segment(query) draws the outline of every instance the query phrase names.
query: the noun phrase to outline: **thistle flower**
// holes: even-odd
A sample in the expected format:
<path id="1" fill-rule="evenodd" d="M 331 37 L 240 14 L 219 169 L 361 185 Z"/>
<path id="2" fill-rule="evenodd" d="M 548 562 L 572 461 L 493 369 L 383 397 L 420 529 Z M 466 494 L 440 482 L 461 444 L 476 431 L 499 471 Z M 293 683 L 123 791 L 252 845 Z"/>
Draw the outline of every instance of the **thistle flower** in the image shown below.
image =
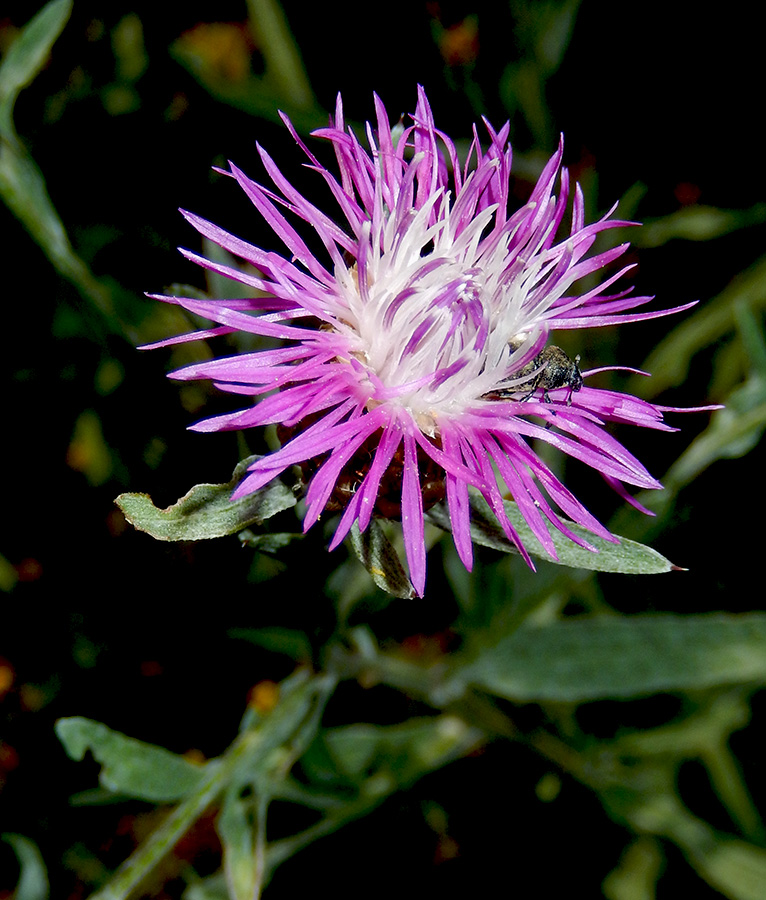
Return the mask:
<path id="1" fill-rule="evenodd" d="M 505 513 L 502 494 L 511 494 L 529 527 L 554 559 L 555 551 L 546 522 L 580 545 L 590 546 L 571 531 L 561 514 L 605 539 L 616 541 L 538 456 L 529 440 L 543 441 L 598 471 L 627 500 L 626 485 L 644 489 L 662 487 L 603 426 L 610 421 L 669 431 L 662 408 L 624 394 L 582 385 L 587 375 L 561 351 L 544 350 L 550 330 L 590 328 L 649 319 L 687 308 L 634 313 L 651 298 L 611 288 L 632 266 L 602 275 L 601 282 L 578 293 L 577 283 L 604 270 L 624 253 L 627 244 L 588 256 L 599 233 L 629 224 L 610 216 L 586 225 L 581 187 L 574 187 L 568 233 L 560 236 L 571 190 L 561 145 L 545 167 L 526 205 L 509 212 L 510 149 L 507 123 L 497 132 L 485 121 L 487 150 L 475 126 L 468 161 L 461 167 L 453 141 L 436 127 L 422 87 L 411 123 L 392 128 L 382 102 L 375 96 L 376 128 L 366 125 L 367 149 L 345 122 L 340 96 L 332 123 L 314 134 L 331 142 L 337 160 L 337 175 L 318 160 L 283 116 L 286 127 L 332 194 L 342 216 L 333 218 L 300 195 L 262 147 L 257 149 L 273 187 L 264 187 L 231 164 L 230 173 L 285 247 L 285 254 L 259 248 L 190 213 L 182 213 L 203 236 L 255 267 L 257 274 L 210 261 L 184 249 L 184 255 L 207 269 L 253 288 L 256 296 L 228 301 L 158 296 L 213 321 L 218 326 L 160 342 L 157 346 L 240 331 L 282 340 L 284 345 L 188 366 L 171 374 L 176 379 L 212 379 L 221 390 L 260 399 L 240 411 L 205 420 L 191 427 L 202 432 L 280 425 L 283 447 L 254 463 L 233 497 L 257 491 L 293 464 L 303 465 L 307 478 L 305 530 L 327 509 L 342 511 L 330 548 L 338 546 L 355 522 L 363 532 L 375 514 L 400 519 L 412 584 L 421 596 L 425 586 L 424 509 L 446 497 L 455 547 L 467 568 L 472 566 L 468 486 L 484 495 L 506 535 L 530 566 L 530 556 Z M 293 223 L 311 228 L 324 247 L 323 259 L 310 250 Z"/>

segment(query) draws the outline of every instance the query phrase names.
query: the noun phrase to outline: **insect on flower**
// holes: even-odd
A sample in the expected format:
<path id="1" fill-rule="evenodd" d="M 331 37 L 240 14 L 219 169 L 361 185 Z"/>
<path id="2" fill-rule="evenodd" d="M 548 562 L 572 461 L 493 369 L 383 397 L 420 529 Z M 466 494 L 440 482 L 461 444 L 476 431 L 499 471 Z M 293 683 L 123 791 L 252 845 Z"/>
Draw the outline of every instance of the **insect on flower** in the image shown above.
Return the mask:
<path id="1" fill-rule="evenodd" d="M 374 515 L 400 519 L 411 580 L 419 595 L 426 589 L 424 514 L 430 505 L 446 498 L 455 547 L 467 568 L 472 566 L 469 488 L 485 497 L 504 532 L 531 566 L 531 557 L 504 510 L 503 498 L 510 495 L 541 545 L 555 559 L 551 527 L 581 545 L 594 549 L 569 529 L 570 520 L 608 540 L 615 540 L 534 451 L 532 441 L 543 441 L 599 472 L 620 495 L 629 499 L 627 486 L 649 490 L 661 486 L 605 426 L 612 422 L 668 431 L 663 408 L 624 394 L 587 386 L 588 375 L 557 346 L 545 346 L 552 331 L 632 323 L 688 308 L 636 312 L 652 299 L 614 286 L 632 267 L 611 268 L 629 245 L 591 252 L 600 233 L 631 224 L 611 217 L 615 209 L 586 224 L 583 194 L 562 166 L 563 142 L 545 166 L 526 204 L 509 209 L 511 160 L 508 122 L 497 132 L 485 121 L 483 137 L 475 126 L 467 162 L 461 164 L 453 141 L 436 127 L 426 93 L 420 88 L 411 120 L 392 129 L 383 103 L 375 96 L 375 123 L 366 125 L 364 141 L 346 124 L 340 96 L 330 125 L 313 133 L 331 144 L 336 165 L 324 165 L 283 116 L 283 121 L 337 208 L 333 216 L 299 192 L 264 149 L 257 147 L 269 187 L 230 164 L 229 172 L 284 249 L 259 248 L 194 214 L 183 213 L 198 233 L 251 265 L 246 271 L 182 250 L 187 259 L 252 289 L 252 297 L 221 300 L 158 296 L 216 324 L 154 346 L 241 332 L 278 339 L 280 345 L 201 362 L 172 373 L 177 380 L 210 379 L 222 390 L 245 399 L 244 409 L 198 422 L 192 429 L 203 432 L 277 425 L 284 439 L 281 448 L 254 462 L 232 496 L 239 498 L 261 489 L 291 465 L 302 465 L 307 478 L 305 529 L 328 510 L 341 513 L 330 547 L 338 546 L 355 523 L 364 532 Z M 321 252 L 312 251 L 301 235 L 302 227 L 319 239 Z M 571 211 L 571 226 L 560 235 L 566 211 Z"/>
<path id="2" fill-rule="evenodd" d="M 548 345 L 528 363 L 516 372 L 519 377 L 531 375 L 528 393 L 521 399 L 530 399 L 538 389 L 542 389 L 545 402 L 552 403 L 549 391 L 564 387 L 569 387 L 569 394 L 566 405 L 571 406 L 573 393 L 581 390 L 584 381 L 579 366 L 580 358 L 578 354 L 573 361 L 559 346 Z M 512 389 L 501 390 L 487 394 L 488 399 L 501 399 L 519 392 Z M 522 342 L 513 340 L 508 343 L 513 351 L 522 347 Z"/>

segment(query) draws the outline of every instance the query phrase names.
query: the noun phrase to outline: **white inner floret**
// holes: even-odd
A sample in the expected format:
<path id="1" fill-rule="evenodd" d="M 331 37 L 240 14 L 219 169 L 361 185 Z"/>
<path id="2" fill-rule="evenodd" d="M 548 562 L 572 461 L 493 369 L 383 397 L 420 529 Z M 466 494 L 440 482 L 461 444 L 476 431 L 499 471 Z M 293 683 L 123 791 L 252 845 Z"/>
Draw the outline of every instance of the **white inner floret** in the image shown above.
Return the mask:
<path id="1" fill-rule="evenodd" d="M 368 225 L 362 237 L 368 254 L 362 262 L 335 273 L 346 308 L 342 330 L 349 340 L 349 352 L 370 370 L 372 383 L 379 385 L 376 401 L 400 403 L 417 418 L 436 421 L 441 413 L 455 415 L 489 392 L 514 383 L 514 375 L 530 358 L 529 350 L 545 327 L 545 312 L 571 284 L 571 279 L 557 277 L 554 290 L 546 292 L 544 282 L 562 261 L 562 246 L 543 250 L 540 245 L 546 236 L 534 232 L 509 250 L 509 246 L 526 220 L 493 227 L 496 206 L 481 211 L 455 238 L 449 211 L 449 193 L 437 191 L 418 212 L 410 210 L 405 221 L 397 221 L 390 215 L 376 242 Z M 366 273 L 366 284 L 359 286 L 360 272 Z M 437 213 L 435 223 L 427 224 L 434 209 Z M 530 374 L 517 381 L 520 391 Z"/>

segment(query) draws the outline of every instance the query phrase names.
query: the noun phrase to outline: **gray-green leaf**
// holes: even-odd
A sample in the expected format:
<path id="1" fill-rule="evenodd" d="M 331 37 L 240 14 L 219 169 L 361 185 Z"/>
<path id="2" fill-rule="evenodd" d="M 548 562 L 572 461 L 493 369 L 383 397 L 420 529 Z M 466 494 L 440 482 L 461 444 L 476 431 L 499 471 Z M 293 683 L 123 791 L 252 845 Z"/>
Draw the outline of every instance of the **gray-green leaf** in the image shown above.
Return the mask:
<path id="1" fill-rule="evenodd" d="M 230 900 L 251 900 L 259 895 L 258 886 L 262 877 L 263 860 L 258 858 L 258 843 L 256 830 L 261 823 L 254 821 L 253 807 L 256 802 L 253 796 L 242 797 L 239 785 L 234 785 L 226 792 L 216 827 L 224 849 L 224 868 Z"/>
<path id="2" fill-rule="evenodd" d="M 45 865 L 38 848 L 32 841 L 22 835 L 6 833 L 2 835 L 2 840 L 11 845 L 18 860 L 20 869 L 20 877 L 15 891 L 13 895 L 14 900 L 47 900 L 49 893 L 49 884 Z"/>
<path id="3" fill-rule="evenodd" d="M 615 544 L 593 535 L 586 529 L 574 523 L 566 522 L 571 531 L 596 548 L 598 552 L 588 550 L 574 543 L 550 524 L 546 522 L 559 560 L 552 559 L 527 524 L 516 503 L 504 500 L 504 506 L 509 519 L 529 554 L 560 565 L 597 571 L 626 574 L 654 574 L 670 572 L 676 567 L 654 549 L 631 540 L 618 536 L 619 543 Z M 475 543 L 504 552 L 518 552 L 514 544 L 508 540 L 485 500 L 471 491 L 470 497 L 471 513 L 471 537 Z M 426 516 L 434 524 L 446 530 L 452 530 L 446 505 L 440 504 L 430 509 Z"/>
<path id="4" fill-rule="evenodd" d="M 583 702 L 597 699 L 639 697 L 659 692 L 697 690 L 728 685 L 766 682 L 766 614 L 720 615 L 684 616 L 672 615 L 582 618 L 559 621 L 545 627 L 523 627 L 481 653 L 455 674 L 457 681 L 515 701 Z"/>
<path id="5" fill-rule="evenodd" d="M 376 586 L 382 590 L 398 598 L 411 599 L 415 594 L 409 579 L 395 550 L 379 523 L 373 519 L 364 533 L 360 534 L 358 527 L 355 523 L 350 532 L 351 545 L 360 561 L 370 574 Z"/>
<path id="6" fill-rule="evenodd" d="M 236 533 L 253 524 L 259 524 L 277 513 L 292 507 L 297 503 L 293 492 L 277 478 L 259 490 L 236 501 L 230 499 L 233 491 L 245 475 L 249 465 L 259 457 L 253 456 L 241 461 L 235 469 L 232 481 L 225 484 L 201 484 L 194 487 L 183 497 L 166 509 L 158 509 L 147 494 L 123 493 L 115 501 L 131 524 L 137 529 L 148 533 L 157 540 L 174 541 L 211 539 Z"/>
<path id="7" fill-rule="evenodd" d="M 394 773 L 399 784 L 406 784 L 454 759 L 460 758 L 473 749 L 486 738 L 480 729 L 467 725 L 463 720 L 450 715 L 412 719 L 393 726 L 381 726 L 361 724 L 329 729 L 323 737 L 331 757 L 345 775 L 354 779 L 364 778 L 368 774 L 380 769 Z"/>
<path id="8" fill-rule="evenodd" d="M 102 766 L 99 779 L 101 784 L 110 791 L 153 802 L 173 802 L 181 799 L 199 786 L 204 778 L 205 766 L 195 765 L 163 748 L 128 737 L 100 723 L 81 717 L 60 718 L 56 723 L 55 730 L 69 757 L 81 761 L 88 749 Z"/>
<path id="9" fill-rule="evenodd" d="M 56 40 L 63 29 L 71 13 L 72 4 L 71 0 L 53 0 L 35 15 L 22 30 L 7 52 L 0 67 L 0 136 L 11 141 L 15 140 L 15 132 L 12 122 L 13 107 L 20 91 L 32 81 L 41 70 Z"/>

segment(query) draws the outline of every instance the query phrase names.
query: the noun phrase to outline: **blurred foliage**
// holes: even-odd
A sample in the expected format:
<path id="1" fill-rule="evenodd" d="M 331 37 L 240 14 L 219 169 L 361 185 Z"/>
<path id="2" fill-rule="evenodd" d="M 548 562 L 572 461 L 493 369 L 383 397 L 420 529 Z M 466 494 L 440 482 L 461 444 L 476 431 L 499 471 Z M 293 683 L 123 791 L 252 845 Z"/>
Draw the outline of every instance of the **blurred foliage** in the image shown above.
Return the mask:
<path id="1" fill-rule="evenodd" d="M 49 888 L 45 865 L 38 849 L 32 841 L 20 835 L 12 834 L 3 834 L 2 839 L 11 845 L 18 859 L 21 871 L 14 895 L 15 900 L 47 900 Z"/>
<path id="2" fill-rule="evenodd" d="M 279 4 L 271 0 L 248 0 L 249 27 L 226 23 L 201 24 L 180 37 L 171 47 L 172 55 L 219 101 L 230 104 L 252 115 L 279 120 L 278 111 L 286 113 L 301 132 L 326 125 L 328 117 L 315 98 L 299 52 Z M 258 74 L 252 71 L 253 55 L 257 48 L 264 73 Z"/>
<path id="3" fill-rule="evenodd" d="M 575 866 L 583 888 L 619 900 L 685 895 L 753 900 L 762 896 L 766 870 L 759 732 L 766 667 L 766 621 L 757 601 L 762 436 L 766 423 L 766 258 L 762 254 L 766 206 L 746 164 L 736 164 L 747 118 L 719 121 L 712 161 L 720 183 L 744 182 L 742 209 L 721 190 L 701 202 L 702 170 L 673 170 L 674 186 L 658 189 L 673 159 L 689 159 L 685 135 L 672 143 L 667 121 L 690 130 L 704 69 L 679 54 L 675 82 L 651 91 L 650 72 L 625 92 L 621 70 L 642 69 L 604 34 L 615 7 L 567 0 L 396 8 L 362 36 L 357 10 L 297 9 L 268 0 L 187 8 L 174 22 L 149 6 L 108 10 L 55 0 L 0 22 L 0 194 L 10 217 L 7 347 L 9 466 L 0 577 L 8 618 L 0 663 L 0 700 L 7 722 L 0 738 L 0 789 L 9 824 L 0 849 L 0 896 L 125 898 L 138 895 L 205 900 L 253 898 L 272 881 L 286 892 L 329 881 L 349 895 L 383 896 L 416 851 L 428 889 L 456 897 L 493 870 L 521 881 L 532 866 L 544 867 L 554 895 L 569 889 Z M 701 301 L 696 311 L 643 327 L 645 338 L 589 334 L 581 351 L 600 361 L 634 365 L 641 347 L 655 347 L 626 390 L 678 407 L 718 402 L 724 406 L 658 451 L 645 445 L 667 489 L 636 498 L 655 518 L 628 508 L 602 511 L 623 544 L 602 546 L 598 577 L 586 550 L 557 544 L 561 565 L 521 566 L 479 500 L 475 504 L 476 571 L 464 572 L 437 506 L 429 514 L 430 592 L 413 601 L 397 529 L 381 523 L 350 538 L 347 557 L 326 554 L 321 535 L 301 537 L 296 485 L 277 483 L 234 505 L 224 501 L 253 453 L 269 452 L 270 435 L 200 443 L 182 434 L 183 425 L 221 402 L 199 383 L 164 390 L 158 370 L 212 354 L 206 343 L 173 345 L 158 362 L 133 347 L 207 324 L 139 295 L 174 271 L 173 242 L 191 239 L 169 216 L 177 204 L 232 208 L 216 173 L 203 188 L 204 168 L 266 136 L 289 153 L 273 125 L 285 111 L 302 135 L 325 122 L 339 88 L 353 118 L 357 91 L 398 92 L 401 80 L 412 98 L 416 79 L 464 132 L 469 115 L 511 119 L 520 197 L 563 128 L 591 218 L 623 193 L 619 214 L 646 222 L 626 236 L 639 249 L 641 289 Z M 206 283 L 166 290 L 219 297 L 233 287 L 213 274 Z M 664 553 L 693 571 L 640 580 L 636 575 L 675 569 Z M 233 334 L 220 339 L 232 354 L 248 348 Z M 619 373 L 603 372 L 603 384 L 624 389 Z M 588 133 L 607 117 L 609 140 Z M 662 555 L 637 542 L 662 537 Z M 588 65 L 601 66 L 595 100 Z M 652 10 L 641 14 L 660 42 Z M 673 117 L 654 113 L 666 96 Z M 301 851 L 307 864 L 281 866 Z M 242 234 L 258 230 L 243 212 Z M 125 520 L 162 541 L 132 533 Z M 569 103 L 585 124 L 566 118 Z M 697 26 L 683 18 L 675 35 Z"/>

